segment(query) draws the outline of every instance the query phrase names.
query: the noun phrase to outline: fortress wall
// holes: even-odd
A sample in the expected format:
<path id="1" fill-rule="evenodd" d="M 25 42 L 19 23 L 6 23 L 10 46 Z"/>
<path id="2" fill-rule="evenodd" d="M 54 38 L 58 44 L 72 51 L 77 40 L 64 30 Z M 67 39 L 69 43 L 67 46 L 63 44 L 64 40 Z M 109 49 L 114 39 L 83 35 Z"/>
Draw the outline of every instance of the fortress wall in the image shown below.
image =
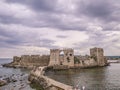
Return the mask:
<path id="1" fill-rule="evenodd" d="M 17 66 L 24 67 L 44 66 L 52 66 L 59 69 L 60 67 L 60 69 L 66 67 L 66 66 L 70 68 L 74 68 L 74 66 L 77 67 L 88 67 L 86 66 L 90 67 L 93 66 L 91 67 L 96 66 L 105 66 L 109 63 L 107 63 L 107 59 L 105 59 L 104 54 L 104 52 L 102 48 L 98 48 L 94 47 L 96 48 L 91 48 L 90 51 L 90 56 L 88 55 L 82 56 L 80 55 L 76 55 L 75 57 L 74 53 L 74 49 L 50 49 L 50 55 L 41 55 L 43 56 L 37 55 L 22 55 L 21 57 L 15 56 L 14 55 L 12 64 L 9 65 L 15 67 Z M 8 64 L 7 66 L 9 66 Z"/>
<path id="2" fill-rule="evenodd" d="M 47 66 L 49 62 L 50 58 L 50 56 L 48 55 L 41 55 L 43 56 L 37 55 L 30 55 L 32 56 L 28 55 L 23 55 L 20 57 L 15 56 L 14 55 L 12 64 L 17 65 L 19 65 L 21 67 L 28 67 L 41 66 Z"/>

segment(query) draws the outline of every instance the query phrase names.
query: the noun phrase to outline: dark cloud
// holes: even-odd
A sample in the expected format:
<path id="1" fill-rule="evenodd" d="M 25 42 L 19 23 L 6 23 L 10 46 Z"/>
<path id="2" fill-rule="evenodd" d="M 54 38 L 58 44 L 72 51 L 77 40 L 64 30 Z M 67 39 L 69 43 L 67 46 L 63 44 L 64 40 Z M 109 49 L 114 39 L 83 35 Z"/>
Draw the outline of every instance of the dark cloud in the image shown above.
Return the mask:
<path id="1" fill-rule="evenodd" d="M 18 25 L 21 21 L 19 19 L 12 17 L 14 16 L 1 15 L 0 16 L 0 23 L 7 24 L 12 24 L 16 23 L 17 24 L 18 22 Z"/>
<path id="2" fill-rule="evenodd" d="M 81 4 L 81 6 L 78 6 L 79 8 L 82 12 L 83 13 L 88 16 L 91 16 L 95 18 L 96 17 L 100 18 L 98 17 L 104 18 L 105 17 L 109 17 L 113 11 L 112 5 L 111 4 L 109 0 L 98 0 L 100 1 L 96 0 L 98 1 L 94 0 L 90 0 L 90 1 L 85 2 L 87 1 L 82 1 Z"/>
<path id="3" fill-rule="evenodd" d="M 9 38 L 15 36 L 17 34 L 15 32 L 11 32 L 8 30 L 3 29 L 5 28 L 0 28 L 0 36 L 6 37 Z"/>
<path id="4" fill-rule="evenodd" d="M 38 10 L 46 11 L 50 11 L 48 12 L 53 11 L 54 11 L 55 7 L 57 1 L 55 0 L 31 0 L 29 3 L 30 6 L 35 10 L 40 11 Z M 53 5 L 53 3 L 54 3 L 54 4 Z"/>
<path id="5" fill-rule="evenodd" d="M 23 42 L 21 37 L 18 36 L 16 32 L 11 32 L 8 30 L 7 30 L 0 28 L 0 47 L 4 47 L 3 48 L 7 47 L 16 48 L 16 45 L 18 45 L 18 46 L 23 44 L 25 42 Z"/>
<path id="6" fill-rule="evenodd" d="M 77 30 L 81 31 L 86 30 L 87 26 L 88 27 L 87 23 L 100 23 L 97 25 L 101 25 L 102 26 L 104 30 L 110 30 L 114 29 L 114 26 L 111 26 L 111 28 L 108 27 L 110 26 L 105 23 L 108 23 L 115 22 L 119 23 L 120 19 L 119 20 L 119 15 L 116 14 L 116 11 L 118 14 L 119 10 L 119 5 L 116 6 L 116 3 L 119 3 L 119 1 L 107 0 L 88 0 L 90 1 L 77 0 L 77 3 L 71 3 L 74 4 L 76 8 L 73 10 L 77 13 L 71 13 L 72 11 L 66 12 L 64 11 L 69 11 L 66 9 L 70 9 L 71 6 L 68 7 L 70 8 L 58 9 L 61 7 L 65 7 L 58 4 L 60 3 L 56 0 L 23 0 L 25 1 L 17 0 L 6 0 L 7 3 L 19 3 L 19 4 L 27 6 L 30 10 L 33 10 L 36 14 L 38 16 L 31 18 L 33 19 L 19 19 L 15 17 L 5 16 L 1 17 L 1 22 L 6 23 L 18 23 L 31 27 L 44 27 L 57 28 L 61 30 Z M 74 16 L 74 17 L 79 19 L 83 19 L 83 21 L 71 21 L 75 18 L 68 18 L 71 19 L 69 22 L 67 18 L 67 17 L 72 17 L 70 16 Z M 63 16 L 65 15 L 66 17 L 65 19 Z M 85 17 L 82 16 L 84 15 Z M 63 18 L 64 18 L 64 22 L 63 19 Z"/>
<path id="7" fill-rule="evenodd" d="M 41 40 L 40 38 L 42 35 L 38 37 L 37 33 L 35 39 L 34 36 L 36 34 L 33 34 L 33 36 L 29 30 L 27 32 L 23 33 L 22 31 L 20 32 L 15 31 L 15 32 L 12 30 L 7 30 L 3 28 L 0 28 L 0 48 L 6 48 L 4 47 L 12 48 L 16 48 L 20 46 L 34 46 L 38 47 L 53 48 L 57 48 L 57 46 L 53 45 L 55 41 L 53 40 L 42 38 Z M 30 33 L 31 35 L 29 35 Z"/>
<path id="8" fill-rule="evenodd" d="M 5 0 L 6 2 L 11 3 L 23 3 L 27 1 L 27 0 L 22 1 L 24 0 Z"/>
<path id="9" fill-rule="evenodd" d="M 59 35 L 55 37 L 59 38 L 67 38 L 67 36 L 61 35 Z"/>
<path id="10" fill-rule="evenodd" d="M 27 5 L 27 6 L 36 11 L 44 11 L 42 12 L 46 11 L 49 12 L 54 11 L 56 6 L 57 0 L 23 0 L 25 1 L 19 0 L 6 0 L 7 2 L 12 3 L 19 3 Z"/>

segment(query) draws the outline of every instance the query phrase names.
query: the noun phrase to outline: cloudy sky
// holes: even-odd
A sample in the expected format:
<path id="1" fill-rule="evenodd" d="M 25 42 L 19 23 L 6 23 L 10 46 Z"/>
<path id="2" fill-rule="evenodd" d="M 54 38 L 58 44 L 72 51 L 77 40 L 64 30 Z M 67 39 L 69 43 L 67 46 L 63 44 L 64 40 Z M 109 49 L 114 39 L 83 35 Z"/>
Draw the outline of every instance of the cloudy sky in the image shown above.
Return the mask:
<path id="1" fill-rule="evenodd" d="M 32 54 L 49 54 L 49 49 L 56 48 L 74 48 L 75 50 L 75 54 L 89 54 L 89 49 L 93 47 L 99 47 L 104 48 L 105 55 L 120 55 L 120 0 L 0 0 L 0 57 L 11 57 L 15 55 Z"/>

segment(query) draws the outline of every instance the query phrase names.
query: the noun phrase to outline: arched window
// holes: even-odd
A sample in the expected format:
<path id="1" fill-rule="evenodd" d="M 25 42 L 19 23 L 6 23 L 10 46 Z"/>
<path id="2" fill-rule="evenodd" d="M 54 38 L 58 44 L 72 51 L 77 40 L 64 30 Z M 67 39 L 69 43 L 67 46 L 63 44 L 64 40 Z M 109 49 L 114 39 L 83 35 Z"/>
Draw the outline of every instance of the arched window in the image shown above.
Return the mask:
<path id="1" fill-rule="evenodd" d="M 60 56 L 64 56 L 64 52 L 62 50 L 60 53 Z"/>

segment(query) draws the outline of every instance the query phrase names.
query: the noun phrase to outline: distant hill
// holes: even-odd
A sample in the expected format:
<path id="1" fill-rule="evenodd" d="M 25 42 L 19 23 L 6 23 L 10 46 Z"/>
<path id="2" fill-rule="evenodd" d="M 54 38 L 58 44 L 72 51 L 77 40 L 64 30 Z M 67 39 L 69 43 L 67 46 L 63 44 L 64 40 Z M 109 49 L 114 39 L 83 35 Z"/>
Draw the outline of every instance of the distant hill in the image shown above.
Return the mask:
<path id="1" fill-rule="evenodd" d="M 120 56 L 107 56 L 105 57 L 109 60 L 120 60 Z"/>

